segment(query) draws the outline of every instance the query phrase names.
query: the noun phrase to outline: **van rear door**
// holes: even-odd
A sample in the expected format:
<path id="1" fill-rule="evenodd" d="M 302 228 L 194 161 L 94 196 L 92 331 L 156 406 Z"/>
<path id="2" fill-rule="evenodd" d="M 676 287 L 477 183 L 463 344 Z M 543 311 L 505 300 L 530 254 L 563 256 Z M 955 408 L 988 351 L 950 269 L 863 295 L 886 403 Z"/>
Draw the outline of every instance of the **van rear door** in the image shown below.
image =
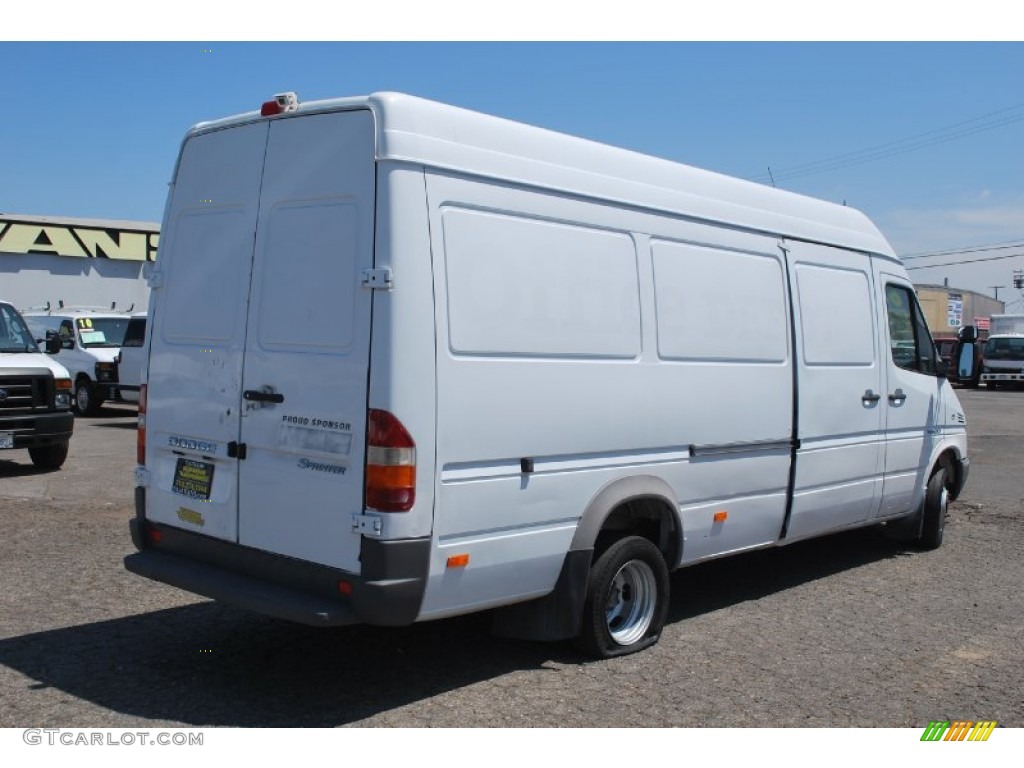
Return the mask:
<path id="1" fill-rule="evenodd" d="M 230 541 L 237 541 L 237 460 L 228 457 L 228 446 L 238 442 L 240 425 L 240 392 L 254 236 L 258 216 L 260 187 L 269 124 L 259 123 L 189 137 L 183 147 L 166 218 L 150 305 L 153 328 L 149 369 L 149 394 L 146 418 L 146 466 L 150 475 L 146 496 L 146 518 Z"/>
<path id="2" fill-rule="evenodd" d="M 149 390 L 147 465 L 152 475 L 146 501 L 148 518 L 267 551 L 358 572 L 360 535 L 352 532 L 352 514 L 362 512 L 371 292 L 360 288 L 360 275 L 373 261 L 374 181 L 373 121 L 369 110 L 279 118 L 195 136 L 185 144 L 168 218 L 167 252 L 161 254 L 164 288 L 154 292 Z"/>
<path id="3" fill-rule="evenodd" d="M 373 120 L 368 110 L 278 120 L 271 124 L 261 196 L 242 383 L 240 442 L 246 446 L 246 457 L 239 465 L 239 544 L 358 572 L 360 535 L 352 532 L 352 514 L 362 512 L 370 330 L 371 291 L 360 287 L 360 273 L 373 265 L 374 175 Z"/>

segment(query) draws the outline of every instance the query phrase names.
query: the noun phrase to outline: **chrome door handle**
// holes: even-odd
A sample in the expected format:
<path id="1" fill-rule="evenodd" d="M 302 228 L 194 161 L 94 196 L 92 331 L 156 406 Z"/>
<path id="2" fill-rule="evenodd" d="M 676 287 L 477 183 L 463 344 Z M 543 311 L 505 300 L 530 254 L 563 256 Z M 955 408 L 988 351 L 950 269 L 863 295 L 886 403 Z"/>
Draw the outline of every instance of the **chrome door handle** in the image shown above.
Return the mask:
<path id="1" fill-rule="evenodd" d="M 895 392 L 889 395 L 888 398 L 889 402 L 894 405 L 902 405 L 905 400 L 907 399 L 907 395 L 902 391 L 904 390 L 898 388 Z"/>
<path id="2" fill-rule="evenodd" d="M 881 399 L 881 395 L 874 393 L 871 389 L 867 389 L 862 396 L 862 404 L 866 406 L 872 404 L 877 403 Z"/>

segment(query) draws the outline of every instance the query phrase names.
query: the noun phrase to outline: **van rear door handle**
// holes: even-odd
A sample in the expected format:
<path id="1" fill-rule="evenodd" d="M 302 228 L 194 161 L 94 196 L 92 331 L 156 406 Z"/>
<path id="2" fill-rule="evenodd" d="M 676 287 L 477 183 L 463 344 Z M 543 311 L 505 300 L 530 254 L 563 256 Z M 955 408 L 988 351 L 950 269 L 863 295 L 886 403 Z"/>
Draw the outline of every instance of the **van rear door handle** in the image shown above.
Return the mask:
<path id="1" fill-rule="evenodd" d="M 907 395 L 902 391 L 904 390 L 898 388 L 895 392 L 889 395 L 888 398 L 889 402 L 894 405 L 901 405 L 907 399 Z"/>
<path id="2" fill-rule="evenodd" d="M 283 394 L 274 392 L 268 392 L 253 390 L 245 390 L 243 393 L 243 398 L 249 401 L 275 403 L 281 403 L 285 400 Z"/>
<path id="3" fill-rule="evenodd" d="M 876 403 L 881 399 L 881 395 L 874 393 L 871 389 L 867 389 L 862 396 L 862 402 L 865 406 Z"/>

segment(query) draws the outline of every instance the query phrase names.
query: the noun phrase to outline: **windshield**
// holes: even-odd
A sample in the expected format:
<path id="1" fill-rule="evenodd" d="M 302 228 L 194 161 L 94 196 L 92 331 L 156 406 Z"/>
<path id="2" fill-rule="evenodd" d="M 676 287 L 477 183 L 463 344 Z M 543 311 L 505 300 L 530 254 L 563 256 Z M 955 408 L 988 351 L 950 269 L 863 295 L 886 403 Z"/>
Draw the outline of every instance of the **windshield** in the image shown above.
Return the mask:
<path id="1" fill-rule="evenodd" d="M 86 348 L 107 347 L 121 347 L 128 324 L 128 318 L 108 318 L 86 317 L 75 320 L 82 346 Z"/>
<path id="2" fill-rule="evenodd" d="M 20 315 L 13 307 L 7 304 L 0 304 L 0 353 L 21 352 L 39 352 L 38 348 L 28 329 Z"/>
<path id="3" fill-rule="evenodd" d="M 1003 359 L 1008 360 L 1017 360 L 1024 359 L 1024 337 L 1018 338 L 995 338 L 989 339 L 986 343 L 983 354 L 986 359 L 997 360 Z"/>

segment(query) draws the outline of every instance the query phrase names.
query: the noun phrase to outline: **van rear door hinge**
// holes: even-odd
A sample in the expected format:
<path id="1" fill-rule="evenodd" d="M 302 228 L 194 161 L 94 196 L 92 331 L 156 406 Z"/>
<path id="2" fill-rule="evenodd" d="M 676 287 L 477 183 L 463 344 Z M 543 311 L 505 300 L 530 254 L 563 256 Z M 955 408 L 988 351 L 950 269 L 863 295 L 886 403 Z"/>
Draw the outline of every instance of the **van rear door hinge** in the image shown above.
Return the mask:
<path id="1" fill-rule="evenodd" d="M 389 290 L 393 288 L 393 274 L 390 268 L 385 267 L 381 268 L 366 269 L 362 271 L 361 286 L 367 288 Z"/>
<path id="2" fill-rule="evenodd" d="M 240 443 L 236 441 L 232 441 L 227 444 L 227 456 L 230 458 L 236 458 L 240 460 L 245 460 L 247 453 L 247 447 L 245 443 Z"/>
<path id="3" fill-rule="evenodd" d="M 380 516 L 365 514 L 352 514 L 352 531 L 366 536 L 378 538 L 383 535 L 383 520 Z"/>

